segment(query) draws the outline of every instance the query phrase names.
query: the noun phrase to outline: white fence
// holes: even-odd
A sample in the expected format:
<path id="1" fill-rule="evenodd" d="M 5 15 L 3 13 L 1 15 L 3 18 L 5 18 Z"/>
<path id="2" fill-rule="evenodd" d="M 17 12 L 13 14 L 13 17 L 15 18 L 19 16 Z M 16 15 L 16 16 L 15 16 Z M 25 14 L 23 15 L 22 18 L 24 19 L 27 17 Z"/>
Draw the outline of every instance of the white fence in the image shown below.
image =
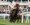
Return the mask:
<path id="1" fill-rule="evenodd" d="M 28 24 L 29 22 L 30 12 L 25 12 L 23 13 L 22 14 L 22 24 L 23 22 L 23 16 L 26 16 L 26 23 L 28 20 Z"/>
<path id="2" fill-rule="evenodd" d="M 0 14 L 0 16 L 3 16 L 5 21 L 5 17 L 8 16 L 8 19 L 10 15 L 8 14 Z"/>

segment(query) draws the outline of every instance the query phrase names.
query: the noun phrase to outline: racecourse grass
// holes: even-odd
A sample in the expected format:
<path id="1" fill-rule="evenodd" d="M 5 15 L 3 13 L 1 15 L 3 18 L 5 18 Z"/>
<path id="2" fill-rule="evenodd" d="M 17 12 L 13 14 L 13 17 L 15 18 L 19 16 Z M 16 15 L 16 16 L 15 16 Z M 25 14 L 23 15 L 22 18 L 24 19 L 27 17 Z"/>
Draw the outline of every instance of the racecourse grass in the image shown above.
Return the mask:
<path id="1" fill-rule="evenodd" d="M 18 22 L 12 23 L 11 24 L 7 18 L 6 20 L 0 19 L 0 25 L 30 25 L 30 21 L 29 23 L 18 23 L 20 22 L 16 23 Z"/>

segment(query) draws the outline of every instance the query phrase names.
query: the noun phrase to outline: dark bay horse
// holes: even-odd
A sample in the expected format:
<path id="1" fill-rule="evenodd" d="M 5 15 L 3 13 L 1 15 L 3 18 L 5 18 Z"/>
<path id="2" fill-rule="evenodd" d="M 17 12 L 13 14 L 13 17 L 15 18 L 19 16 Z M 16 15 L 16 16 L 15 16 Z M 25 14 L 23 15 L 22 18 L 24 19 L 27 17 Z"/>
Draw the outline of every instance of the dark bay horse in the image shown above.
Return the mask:
<path id="1" fill-rule="evenodd" d="M 19 15 L 16 15 L 20 12 L 19 11 L 18 9 L 14 9 L 10 12 L 12 12 L 10 15 L 11 18 L 10 19 L 11 22 L 15 22 L 17 19 L 17 23 L 19 20 L 19 18 L 21 23 L 21 17 L 23 16 Z"/>
<path id="2" fill-rule="evenodd" d="M 19 12 L 19 6 L 20 5 L 16 4 L 16 9 L 13 9 L 10 14 L 10 22 L 15 22 L 17 19 L 17 23 L 20 18 L 21 21 L 21 15 L 17 15 Z"/>
<path id="3" fill-rule="evenodd" d="M 14 22 L 16 18 L 16 14 L 15 16 L 16 12 L 16 9 L 13 9 L 10 14 L 10 22 Z"/>

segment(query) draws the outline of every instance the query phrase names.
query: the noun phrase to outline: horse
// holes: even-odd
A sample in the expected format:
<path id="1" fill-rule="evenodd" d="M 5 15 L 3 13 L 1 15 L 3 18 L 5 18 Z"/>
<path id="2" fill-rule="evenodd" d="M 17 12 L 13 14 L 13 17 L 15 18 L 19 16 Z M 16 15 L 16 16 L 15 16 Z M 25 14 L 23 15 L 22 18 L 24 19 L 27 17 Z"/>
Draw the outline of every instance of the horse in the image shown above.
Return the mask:
<path id="1" fill-rule="evenodd" d="M 16 9 L 13 9 L 11 12 L 13 13 L 10 13 L 10 21 L 13 22 L 11 21 L 15 22 L 17 15 Z"/>
<path id="2" fill-rule="evenodd" d="M 17 15 L 18 15 L 17 17 L 17 21 L 18 23 L 20 19 L 20 24 L 21 22 L 22 15 L 20 15 L 22 12 L 20 8 L 19 11 Z"/>
<path id="3" fill-rule="evenodd" d="M 15 22 L 17 20 L 18 23 L 19 18 L 21 22 L 21 15 L 17 15 L 19 12 L 19 4 L 16 4 L 15 8 L 16 7 L 15 9 L 11 10 L 10 17 L 10 22 Z"/>

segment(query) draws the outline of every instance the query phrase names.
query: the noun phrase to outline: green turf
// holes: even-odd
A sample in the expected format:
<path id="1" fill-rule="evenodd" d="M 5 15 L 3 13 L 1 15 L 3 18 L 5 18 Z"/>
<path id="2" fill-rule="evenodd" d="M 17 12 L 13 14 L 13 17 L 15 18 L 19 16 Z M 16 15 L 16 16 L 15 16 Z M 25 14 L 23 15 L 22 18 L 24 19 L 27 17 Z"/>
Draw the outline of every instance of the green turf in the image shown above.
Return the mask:
<path id="1" fill-rule="evenodd" d="M 30 25 L 30 21 L 29 23 L 16 23 L 18 22 L 14 23 L 10 23 L 9 20 L 6 19 L 5 21 L 2 19 L 0 19 L 0 25 Z"/>

